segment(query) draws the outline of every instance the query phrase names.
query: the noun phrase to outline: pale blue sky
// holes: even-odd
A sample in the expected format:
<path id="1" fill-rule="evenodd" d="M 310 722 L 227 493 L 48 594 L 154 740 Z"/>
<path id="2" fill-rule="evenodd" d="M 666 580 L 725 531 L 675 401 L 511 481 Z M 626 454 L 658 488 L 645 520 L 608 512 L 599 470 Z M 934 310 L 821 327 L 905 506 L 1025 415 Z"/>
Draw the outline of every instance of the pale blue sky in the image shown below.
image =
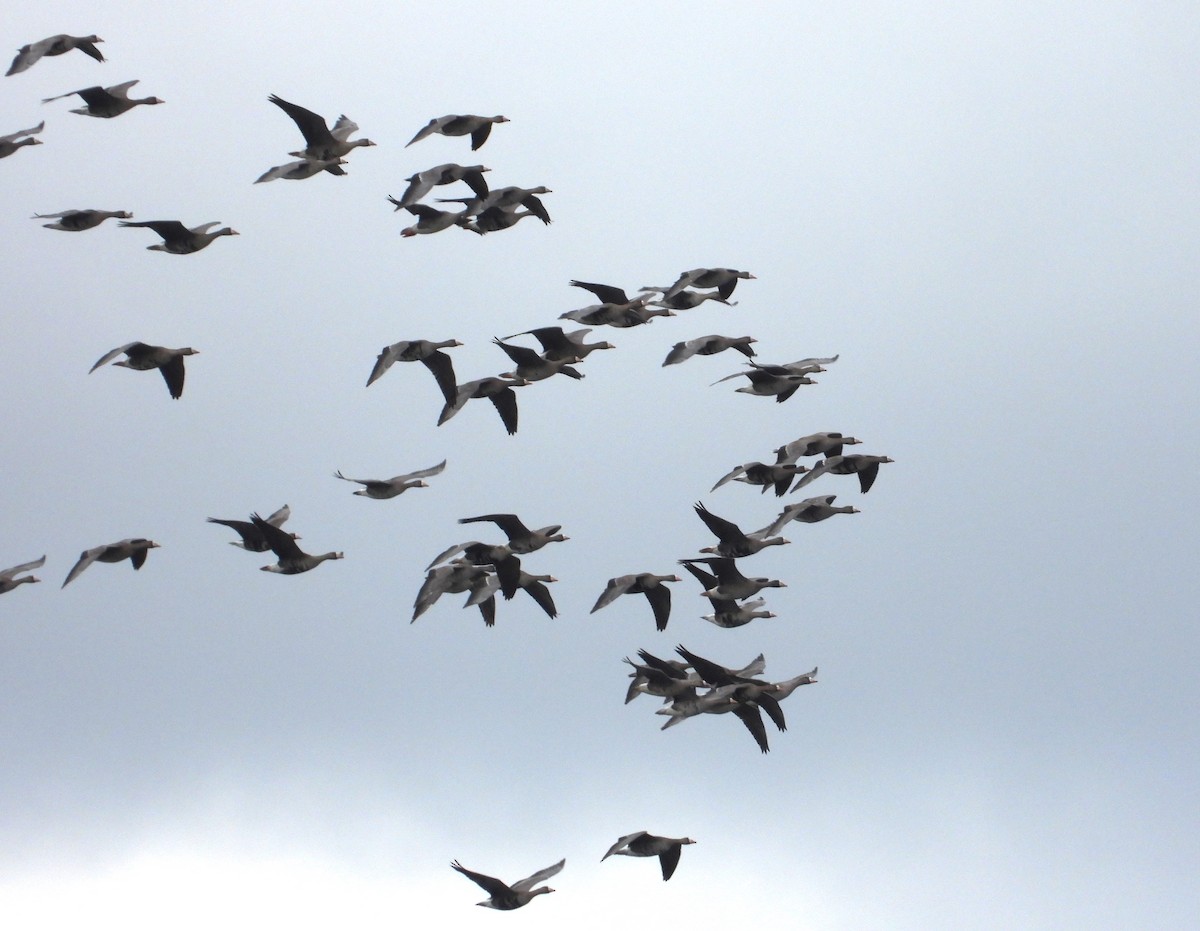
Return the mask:
<path id="1" fill-rule="evenodd" d="M 1197 14 L 1191 4 L 681 4 L 409 4 L 391 14 L 365 3 L 242 6 L 227 13 L 124 3 L 15 8 L 2 25 L 11 49 L 61 31 L 102 35 L 105 64 L 72 52 L 0 81 L 0 134 L 46 120 L 43 142 L 2 161 L 7 322 L 0 392 L 10 403 L 0 462 L 5 479 L 0 567 L 47 555 L 41 583 L 0 596 L 0 914 L 12 928 L 392 928 L 415 921 L 471 929 L 500 921 L 448 861 L 513 881 L 566 856 L 555 889 L 513 918 L 528 929 L 725 921 L 821 930 L 1192 928 L 1197 902 L 1196 496 L 1185 489 L 1200 448 L 1191 381 L 1197 347 Z M 808 488 L 863 512 L 799 528 L 743 568 L 789 582 L 768 599 L 777 616 L 733 631 L 711 627 L 693 581 L 677 583 L 669 630 L 658 634 L 640 596 L 587 614 L 611 575 L 667 571 L 711 541 L 692 503 L 754 528 L 769 522 L 784 503 L 737 483 L 707 492 L 732 467 L 817 430 L 842 430 L 894 459 L 865 497 L 850 477 L 826 476 Z M 697 265 L 750 269 L 730 308 L 711 303 L 640 329 L 595 331 L 618 348 L 591 356 L 581 382 L 558 378 L 522 389 L 516 437 L 478 400 L 439 429 L 440 396 L 424 368 L 399 364 L 369 390 L 362 387 L 381 346 L 404 338 L 461 339 L 452 356 L 460 382 L 510 368 L 491 338 L 542 325 L 593 301 L 569 279 L 656 286 Z M 662 732 L 649 697 L 623 707 L 627 655 L 681 644 L 733 666 L 763 652 L 773 681 L 820 666 L 820 682 L 785 702 L 789 726 L 764 758 L 732 717 L 705 717 Z M 560 617 L 550 621 L 524 596 L 500 606 L 493 631 L 450 595 L 410 626 L 412 603 L 430 558 L 456 541 L 500 536 L 455 519 L 499 510 L 572 537 L 525 559 L 528 570 L 553 573 Z M 455 230 L 405 241 L 388 202 L 414 171 L 451 161 L 489 165 L 492 185 L 548 186 L 552 226 L 529 224 L 482 238 Z M 731 354 L 660 367 L 671 344 L 707 333 L 754 334 L 763 362 L 842 354 L 838 362 L 783 406 L 709 384 L 741 367 Z M 378 146 L 353 152 L 346 177 L 251 185 L 301 140 L 272 92 L 333 119 L 346 112 Z M 219 220 L 241 232 L 192 257 L 150 253 L 148 230 L 47 231 L 29 215 L 83 207 L 131 210 L 137 219 Z M 241 517 L 289 503 L 304 547 L 347 556 L 296 578 L 269 575 L 204 517 Z M 157 375 L 88 367 L 108 349 L 132 340 L 195 348 L 182 401 L 171 402 Z M 41 98 L 132 79 L 167 102 L 102 122 Z M 638 829 L 696 838 L 669 884 L 648 861 L 599 858 L 617 837 Z M 139 534 L 160 542 L 141 571 L 99 564 L 59 591 L 81 549 Z M 480 151 L 441 136 L 403 146 L 428 119 L 453 111 L 507 115 Z M 445 460 L 446 472 L 394 501 L 364 500 L 331 473 L 385 477 Z"/>

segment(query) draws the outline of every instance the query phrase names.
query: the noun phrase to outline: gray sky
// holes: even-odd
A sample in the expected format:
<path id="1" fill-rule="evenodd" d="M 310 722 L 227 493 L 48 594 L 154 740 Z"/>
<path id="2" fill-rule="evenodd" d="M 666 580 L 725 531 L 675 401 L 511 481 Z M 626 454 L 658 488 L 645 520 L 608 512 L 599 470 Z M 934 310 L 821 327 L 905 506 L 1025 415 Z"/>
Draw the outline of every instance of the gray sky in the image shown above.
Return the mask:
<path id="1" fill-rule="evenodd" d="M 393 13 L 353 2 L 177 12 L 137 3 L 28 5 L 4 16 L 11 48 L 63 31 L 104 36 L 104 65 L 74 52 L 0 81 L 0 135 L 47 120 L 42 142 L 0 163 L 7 325 L 0 388 L 9 410 L 0 456 L 5 483 L 0 567 L 47 555 L 41 583 L 0 596 L 0 916 L 19 929 L 389 928 L 415 920 L 471 929 L 498 921 L 449 861 L 512 881 L 566 856 L 555 889 L 513 918 L 529 929 L 723 921 L 812 929 L 1192 928 L 1197 908 L 1196 495 L 1177 491 L 1200 452 L 1194 389 L 1198 16 L 1192 4 L 706 4 L 407 4 Z M 690 507 L 697 500 L 748 528 L 768 523 L 783 503 L 738 483 L 707 492 L 728 469 L 817 430 L 843 430 L 892 459 L 867 497 L 850 477 L 826 476 L 808 487 L 863 512 L 801 527 L 742 568 L 789 582 L 768 599 L 777 616 L 731 631 L 707 625 L 695 582 L 677 583 L 669 630 L 659 634 L 640 596 L 587 613 L 611 575 L 669 571 L 712 539 Z M 638 289 L 699 265 L 750 269 L 730 308 L 710 303 L 641 329 L 595 331 L 619 348 L 590 357 L 581 382 L 558 378 L 520 390 L 520 433 L 508 438 L 489 404 L 476 401 L 439 429 L 440 395 L 423 367 L 402 364 L 364 390 L 379 347 L 404 338 L 453 339 L 460 382 L 510 367 L 491 341 L 593 302 L 570 278 Z M 732 666 L 764 653 L 772 681 L 820 666 L 820 682 L 787 700 L 788 727 L 764 758 L 735 719 L 708 715 L 662 733 L 649 697 L 624 706 L 625 656 L 680 644 Z M 501 605 L 493 631 L 451 595 L 409 625 L 425 564 L 451 543 L 501 536 L 457 517 L 514 511 L 533 527 L 557 522 L 572 539 L 527 557 L 526 569 L 555 574 L 556 620 L 523 596 Z M 457 230 L 405 240 L 385 195 L 401 195 L 408 174 L 445 162 L 489 165 L 491 185 L 546 185 L 553 220 L 479 238 Z M 708 333 L 755 336 L 763 362 L 841 353 L 840 361 L 782 406 L 709 384 L 741 367 L 731 354 L 660 367 L 672 343 Z M 378 146 L 353 152 L 346 177 L 251 185 L 301 140 L 272 92 L 333 119 L 346 112 Z M 29 215 L 83 207 L 132 210 L 137 219 L 221 220 L 241 233 L 191 257 L 149 252 L 149 230 L 48 231 Z M 240 518 L 287 503 L 306 550 L 347 556 L 296 578 L 269 574 L 205 516 Z M 132 340 L 195 348 L 182 401 L 171 401 L 157 375 L 88 367 L 108 349 Z M 41 98 L 132 79 L 167 102 L 102 122 Z M 599 858 L 618 836 L 639 829 L 696 839 L 667 885 L 652 862 Z M 460 137 L 403 145 L 430 118 L 455 111 L 509 116 L 477 154 Z M 357 497 L 331 473 L 387 477 L 447 458 L 432 486 L 382 503 Z M 80 550 L 132 535 L 160 542 L 141 571 L 99 564 L 59 591 Z"/>

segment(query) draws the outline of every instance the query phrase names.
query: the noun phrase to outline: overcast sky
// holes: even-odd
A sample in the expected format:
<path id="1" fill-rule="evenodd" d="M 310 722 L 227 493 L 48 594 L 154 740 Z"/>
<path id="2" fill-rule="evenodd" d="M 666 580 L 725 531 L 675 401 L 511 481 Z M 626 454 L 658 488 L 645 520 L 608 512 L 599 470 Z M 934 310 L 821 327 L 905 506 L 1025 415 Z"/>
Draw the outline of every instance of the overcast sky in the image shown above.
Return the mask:
<path id="1" fill-rule="evenodd" d="M 765 925 L 820 930 L 1194 928 L 1198 834 L 1196 462 L 1198 15 L 1194 4 L 546 3 L 260 4 L 191 7 L 115 2 L 13 6 L 1 27 L 11 49 L 59 32 L 102 35 L 103 65 L 76 51 L 0 80 L 0 135 L 47 121 L 40 141 L 1 162 L 4 313 L 1 568 L 47 554 L 41 583 L 0 596 L 0 915 L 7 928 L 248 929 L 563 927 Z M 675 584 L 671 625 L 659 634 L 640 595 L 587 614 L 611 575 L 670 571 L 713 539 L 691 509 L 696 500 L 747 528 L 762 527 L 788 502 L 718 477 L 800 436 L 830 429 L 863 439 L 856 451 L 893 457 L 865 497 L 852 477 L 824 476 L 807 488 L 862 512 L 800 527 L 741 567 L 788 582 L 767 599 L 776 618 L 718 630 L 693 579 Z M 363 388 L 380 347 L 405 338 L 460 339 L 452 357 L 460 382 L 511 368 L 490 338 L 544 325 L 594 300 L 569 280 L 663 286 L 697 265 L 749 269 L 730 308 L 711 303 L 638 329 L 594 331 L 618 347 L 588 358 L 581 382 L 558 377 L 519 390 L 520 432 L 511 438 L 483 400 L 437 428 L 441 397 L 424 367 L 402 364 Z M 662 733 L 649 696 L 625 705 L 626 657 L 679 644 L 733 667 L 763 652 L 773 682 L 820 666 L 819 683 L 793 694 L 765 757 L 733 716 L 703 716 Z M 455 594 L 409 624 L 426 563 L 452 543 L 503 535 L 457 518 L 506 511 L 571 537 L 525 558 L 526 569 L 555 575 L 556 620 L 519 593 L 488 630 Z M 479 237 L 457 229 L 406 240 L 389 203 L 412 173 L 445 162 L 488 165 L 491 185 L 544 186 L 552 220 Z M 841 355 L 784 405 L 711 383 L 744 367 L 732 353 L 660 366 L 673 343 L 709 333 L 755 336 L 762 362 Z M 377 146 L 353 152 L 345 176 L 251 184 L 302 142 L 272 93 L 334 119 L 345 112 Z M 346 555 L 300 577 L 269 574 L 205 517 L 241 518 L 289 504 L 305 549 Z M 48 230 L 29 216 L 75 208 L 130 210 L 138 220 L 220 221 L 241 233 L 190 257 L 148 251 L 149 229 Z M 449 860 L 512 881 L 565 857 L 555 892 L 506 920 L 474 906 L 483 892 L 448 868 Z M 157 374 L 89 366 L 111 348 L 134 340 L 193 348 L 183 399 L 172 402 Z M 165 104 L 98 121 L 41 98 L 134 79 Z M 638 830 L 695 838 L 668 884 L 651 861 L 600 857 L 618 836 Z M 59 590 L 80 550 L 136 535 L 160 542 L 142 569 L 99 563 Z M 482 150 L 440 135 L 403 147 L 430 118 L 449 113 L 505 114 Z M 368 501 L 331 473 L 383 478 L 445 460 L 446 472 L 396 500 Z"/>

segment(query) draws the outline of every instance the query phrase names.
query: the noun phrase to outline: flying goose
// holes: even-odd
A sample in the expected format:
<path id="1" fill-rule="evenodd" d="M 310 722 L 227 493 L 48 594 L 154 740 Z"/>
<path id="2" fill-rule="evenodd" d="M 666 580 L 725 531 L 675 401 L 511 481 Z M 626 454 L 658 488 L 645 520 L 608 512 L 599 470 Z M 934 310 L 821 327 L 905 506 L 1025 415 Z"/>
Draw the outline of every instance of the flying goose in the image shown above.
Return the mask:
<path id="1" fill-rule="evenodd" d="M 463 559 L 454 561 L 447 565 L 430 568 L 414 602 L 413 622 L 430 608 L 443 594 L 471 592 L 464 607 L 478 605 L 486 626 L 493 627 L 495 622 L 495 592 L 501 587 L 498 577 L 485 566 L 477 565 L 471 561 Z"/>
<path id="2" fill-rule="evenodd" d="M 714 334 L 675 344 L 662 364 L 664 366 L 678 364 L 695 355 L 712 355 L 732 348 L 752 359 L 756 354 L 748 345 L 757 341 L 752 337 L 729 337 Z"/>
<path id="3" fill-rule="evenodd" d="M 92 548 L 84 551 L 63 582 L 61 588 L 64 588 L 95 561 L 114 563 L 129 559 L 134 569 L 140 569 L 144 563 L 150 548 L 155 548 L 160 545 L 145 538 L 128 538 L 117 542 Z"/>
<path id="4" fill-rule="evenodd" d="M 546 225 L 550 224 L 551 220 L 543 203 L 537 195 L 552 193 L 551 189 L 544 186 L 529 188 L 523 188 L 516 186 L 507 186 L 489 191 L 485 194 L 470 198 L 439 198 L 439 202 L 459 202 L 464 204 L 471 215 L 481 215 L 496 210 L 508 212 L 516 211 L 517 207 L 524 207 Z"/>
<path id="5" fill-rule="evenodd" d="M 6 569 L 0 571 L 0 595 L 9 592 L 22 584 L 40 582 L 40 579 L 32 575 L 17 577 L 20 573 L 41 567 L 45 562 L 46 557 L 44 555 L 38 559 Z"/>
<path id="6" fill-rule="evenodd" d="M 834 495 L 807 498 L 797 503 L 786 506 L 771 524 L 759 531 L 765 537 L 775 536 L 789 522 L 794 520 L 806 523 L 813 523 L 824 520 L 838 513 L 861 513 L 859 509 L 851 506 L 833 506 Z"/>
<path id="7" fill-rule="evenodd" d="M 388 499 L 398 496 L 410 488 L 429 487 L 422 479 L 442 473 L 446 465 L 446 459 L 437 465 L 410 473 L 399 475 L 386 480 L 349 478 L 338 471 L 334 473 L 337 478 L 364 485 L 363 489 L 355 490 L 353 494 L 376 499 Z"/>
<path id="8" fill-rule="evenodd" d="M 225 236 L 240 235 L 234 230 L 226 226 L 209 233 L 211 228 L 219 225 L 219 221 L 210 222 L 188 229 L 178 220 L 159 220 L 155 221 L 119 221 L 119 227 L 142 227 L 152 229 L 165 241 L 145 247 L 152 251 L 159 251 L 183 255 L 197 252 L 207 247 L 218 237 Z"/>
<path id="9" fill-rule="evenodd" d="M 786 731 L 786 721 L 778 701 L 771 693 L 773 687 L 770 683 L 741 676 L 714 662 L 699 656 L 678 645 L 676 650 L 706 682 L 715 687 L 732 687 L 731 699 L 737 704 L 731 711 L 742 721 L 756 741 L 762 753 L 770 752 L 767 737 L 760 711 L 766 712 L 779 731 Z"/>
<path id="10" fill-rule="evenodd" d="M 270 549 L 277 556 L 277 564 L 260 567 L 264 571 L 291 575 L 309 571 L 327 560 L 345 558 L 342 552 L 328 552 L 318 555 L 310 555 L 300 550 L 293 535 L 266 521 L 257 514 L 252 514 L 251 519 L 253 524 L 263 535 Z"/>
<path id="11" fill-rule="evenodd" d="M 702 593 L 705 597 L 718 600 L 740 600 L 754 596 L 764 588 L 772 587 L 779 588 L 786 587 L 786 583 L 779 580 L 762 577 L 746 577 L 738 570 L 735 559 L 717 556 L 680 560 L 681 564 L 689 564 L 702 563 L 708 566 L 716 577 L 718 583 Z"/>
<path id="12" fill-rule="evenodd" d="M 421 340 L 403 340 L 385 347 L 381 350 L 366 384 L 367 388 L 377 380 L 397 361 L 409 362 L 418 361 L 425 365 L 434 376 L 447 404 L 455 403 L 457 396 L 457 385 L 452 362 L 449 356 L 439 350 L 463 346 L 458 340 L 431 341 Z"/>
<path id="13" fill-rule="evenodd" d="M 663 307 L 675 310 L 684 310 L 693 309 L 699 306 L 707 300 L 714 300 L 729 306 L 737 306 L 737 301 L 730 301 L 715 291 L 702 292 L 683 290 L 675 293 L 669 298 L 665 296 L 653 301 L 648 302 L 650 306 Z M 642 291 L 659 291 L 665 294 L 668 289 L 651 287 L 645 287 Z"/>
<path id="14" fill-rule="evenodd" d="M 852 454 L 846 455 L 827 456 L 797 481 L 792 490 L 795 491 L 811 482 L 821 475 L 827 473 L 843 475 L 858 474 L 861 493 L 865 494 L 870 490 L 877 476 L 880 464 L 895 462 L 890 457 L 883 456 Z"/>
<path id="15" fill-rule="evenodd" d="M 670 299 L 685 288 L 717 289 L 719 296 L 728 300 L 739 279 L 755 279 L 754 275 L 748 272 L 725 268 L 696 268 L 682 273 L 675 283 L 668 288 L 664 294 L 664 299 Z"/>
<path id="16" fill-rule="evenodd" d="M 307 146 L 302 150 L 288 153 L 296 157 L 328 162 L 333 162 L 347 156 L 355 147 L 376 145 L 370 139 L 362 138 L 352 141 L 348 140 L 349 135 L 358 130 L 359 126 L 344 115 L 339 117 L 331 131 L 323 117 L 305 108 L 289 102 L 273 94 L 267 99 L 284 111 L 297 125 L 304 137 Z M 339 173 L 332 164 L 325 166 L 323 170 Z"/>
<path id="17" fill-rule="evenodd" d="M 502 349 L 516 365 L 514 371 L 502 373 L 500 377 L 516 379 L 532 382 L 547 379 L 559 373 L 577 380 L 585 376 L 564 359 L 552 360 L 545 358 L 533 349 L 507 343 L 498 338 L 493 338 L 493 343 Z"/>
<path id="18" fill-rule="evenodd" d="M 485 209 L 475 215 L 473 220 L 462 224 L 464 228 L 481 235 L 510 228 L 516 225 L 519 221 L 528 217 L 537 217 L 541 219 L 538 212 L 530 210 L 518 210 L 514 208 L 493 206 Z"/>
<path id="19" fill-rule="evenodd" d="M 697 692 L 695 688 L 690 688 L 673 698 L 670 703 L 656 710 L 655 714 L 668 716 L 669 720 L 662 725 L 661 730 L 665 730 L 689 718 L 702 714 L 717 714 L 733 712 L 739 707 L 732 694 L 737 690 L 737 685 L 727 685 L 710 689 L 702 694 Z"/>
<path id="20" fill-rule="evenodd" d="M 151 345 L 135 341 L 116 348 L 105 354 L 89 369 L 89 374 L 124 352 L 127 358 L 113 363 L 118 366 L 140 371 L 159 369 L 173 399 L 180 399 L 184 386 L 185 372 L 183 356 L 198 354 L 198 350 L 188 347 L 177 349 Z"/>
<path id="21" fill-rule="evenodd" d="M 643 659 L 643 663 L 635 663 L 627 657 L 623 660 L 635 670 L 628 675 L 633 680 L 627 690 L 625 701 L 626 705 L 641 693 L 667 698 L 673 698 L 703 685 L 703 681 L 682 662 L 661 660 L 644 650 L 639 650 L 639 656 Z"/>
<path id="22" fill-rule="evenodd" d="M 491 169 L 481 165 L 464 166 L 453 163 L 447 163 L 416 173 L 408 178 L 409 185 L 397 203 L 396 210 L 416 203 L 436 186 L 446 185 L 459 181 L 465 182 L 472 190 L 477 198 L 486 198 L 490 192 L 483 174 Z"/>
<path id="23" fill-rule="evenodd" d="M 87 106 L 70 110 L 69 112 L 101 118 L 112 118 L 118 116 L 139 105 L 155 105 L 165 103 L 158 97 L 128 98 L 128 92 L 139 80 L 133 80 L 106 88 L 94 86 L 43 99 L 43 103 L 47 103 L 77 94 L 84 100 Z"/>
<path id="24" fill-rule="evenodd" d="M 230 544 L 251 552 L 266 552 L 272 549 L 265 534 L 251 521 L 245 521 L 229 519 L 219 519 L 209 517 L 206 521 L 229 527 L 240 535 L 240 541 L 229 541 Z M 291 515 L 290 506 L 286 504 L 265 519 L 267 523 L 277 528 L 282 526 Z M 300 539 L 296 534 L 291 534 L 293 539 Z"/>
<path id="25" fill-rule="evenodd" d="M 458 523 L 490 522 L 496 524 L 508 537 L 508 547 L 513 554 L 525 554 L 533 552 L 552 542 L 562 542 L 570 539 L 560 533 L 561 525 L 551 525 L 532 531 L 514 514 L 488 514 L 479 516 L 459 519 Z"/>
<path id="26" fill-rule="evenodd" d="M 712 513 L 701 503 L 696 503 L 693 508 L 705 525 L 721 540 L 716 546 L 704 548 L 701 552 L 727 557 L 736 558 L 752 555 L 771 545 L 780 545 L 791 542 L 780 537 L 760 537 L 743 533 L 737 525 Z"/>
<path id="27" fill-rule="evenodd" d="M 77 37 L 64 34 L 59 34 L 21 47 L 5 75 L 9 76 L 25 71 L 44 56 L 56 56 L 64 54 L 73 49 L 78 49 L 99 62 L 106 61 L 103 55 L 94 45 L 104 41 L 96 35 Z"/>
<path id="28" fill-rule="evenodd" d="M 802 437 L 775 449 L 777 464 L 794 463 L 800 458 L 820 455 L 831 456 L 842 455 L 843 445 L 856 445 L 863 442 L 854 437 L 835 432 L 821 432 Z"/>
<path id="29" fill-rule="evenodd" d="M 40 219 L 57 219 L 58 222 L 43 224 L 45 228 L 67 231 L 83 231 L 96 227 L 109 218 L 126 219 L 132 218 L 133 214 L 127 211 L 112 211 L 92 209 L 78 209 L 49 214 L 34 214 L 31 218 Z"/>
<path id="30" fill-rule="evenodd" d="M 665 583 L 682 581 L 678 575 L 658 575 L 646 572 L 615 577 L 609 580 L 604 590 L 589 613 L 594 613 L 624 594 L 644 594 L 652 607 L 657 630 L 664 631 L 668 623 L 671 606 L 671 594 Z"/>
<path id="31" fill-rule="evenodd" d="M 515 435 L 518 427 L 518 411 L 516 397 L 513 388 L 528 385 L 524 379 L 509 379 L 501 377 L 487 377 L 458 386 L 454 402 L 445 404 L 437 422 L 439 426 L 445 423 L 459 412 L 469 399 L 486 398 L 490 400 L 497 411 L 509 435 Z"/>
<path id="32" fill-rule="evenodd" d="M 675 871 L 680 857 L 682 845 L 695 844 L 692 838 L 675 838 L 655 836 L 645 831 L 640 831 L 622 837 L 613 845 L 601 859 L 602 861 L 613 855 L 622 855 L 636 857 L 648 857 L 655 856 L 659 858 L 664 882 L 669 880 Z"/>
<path id="33" fill-rule="evenodd" d="M 9 134 L 0 137 L 0 159 L 14 154 L 20 147 L 42 144 L 40 140 L 31 137 L 44 129 L 44 121 L 35 127 Z"/>
<path id="34" fill-rule="evenodd" d="M 476 905 L 502 910 L 512 910 L 526 905 L 537 895 L 555 892 L 553 888 L 545 886 L 534 887 L 561 871 L 565 863 L 564 859 L 557 863 L 511 885 L 507 885 L 499 879 L 469 870 L 461 866 L 457 860 L 451 863 L 452 868 L 472 880 L 489 894 L 489 898 Z"/>
<path id="35" fill-rule="evenodd" d="M 538 328 L 504 337 L 505 341 L 523 335 L 533 335 L 543 347 L 543 358 L 549 361 L 580 362 L 593 351 L 617 348 L 611 343 L 606 341 L 594 343 L 583 342 L 586 335 L 591 332 L 591 328 L 585 328 L 566 333 L 560 326 Z"/>
<path id="36" fill-rule="evenodd" d="M 406 148 L 434 133 L 450 136 L 471 135 L 471 151 L 479 149 L 487 140 L 493 124 L 507 122 L 508 118 L 501 116 L 488 117 L 473 115 L 449 115 L 432 119 L 406 144 Z"/>
<path id="37" fill-rule="evenodd" d="M 636 299 L 627 303 L 605 303 L 569 311 L 559 315 L 559 319 L 568 319 L 590 326 L 608 325 L 618 328 L 628 328 L 648 324 L 655 316 L 675 316 L 674 312 L 668 309 L 646 307 L 642 299 Z"/>
<path id="38" fill-rule="evenodd" d="M 791 397 L 801 385 L 817 384 L 815 380 L 801 375 L 786 373 L 781 374 L 768 371 L 757 363 L 752 361 L 748 364 L 753 367 L 748 371 L 738 372 L 717 380 L 713 385 L 739 377 L 746 377 L 751 381 L 749 385 L 736 389 L 737 393 L 745 393 L 758 396 L 774 396 L 777 403 L 782 403 Z"/>
<path id="39" fill-rule="evenodd" d="M 455 225 L 466 227 L 470 219 L 470 215 L 466 210 L 459 212 L 445 211 L 423 204 L 409 204 L 402 207 L 418 218 L 415 224 L 402 230 L 401 235 L 406 238 L 422 234 L 429 234 L 439 232 Z M 399 206 L 399 201 L 389 195 L 387 200 Z"/>
<path id="40" fill-rule="evenodd" d="M 266 183 L 277 179 L 292 180 L 304 180 L 322 172 L 327 172 L 341 176 L 347 174 L 339 165 L 346 164 L 347 160 L 343 158 L 317 159 L 305 157 L 298 160 L 274 167 L 265 172 L 256 179 L 254 183 Z"/>
<path id="41" fill-rule="evenodd" d="M 764 494 L 769 487 L 774 487 L 776 497 L 785 494 L 797 474 L 808 471 L 806 467 L 791 463 L 770 465 L 755 461 L 737 466 L 718 481 L 709 491 L 713 491 L 731 481 L 736 481 L 759 486 Z"/>
<path id="42" fill-rule="evenodd" d="M 547 585 L 558 581 L 554 576 L 547 574 L 537 575 L 529 573 L 522 569 L 519 558 L 511 555 L 505 576 L 499 576 L 501 591 L 506 599 L 513 598 L 517 590 L 525 590 L 551 619 L 557 617 L 557 608 Z"/>

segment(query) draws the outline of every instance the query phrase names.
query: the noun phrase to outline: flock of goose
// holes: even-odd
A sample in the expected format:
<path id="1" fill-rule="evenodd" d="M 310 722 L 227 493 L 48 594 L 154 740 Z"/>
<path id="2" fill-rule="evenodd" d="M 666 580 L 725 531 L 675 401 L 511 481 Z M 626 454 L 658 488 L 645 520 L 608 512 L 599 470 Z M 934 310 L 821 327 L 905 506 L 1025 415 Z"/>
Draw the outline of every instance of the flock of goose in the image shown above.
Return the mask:
<path id="1" fill-rule="evenodd" d="M 559 315 L 586 328 L 571 331 L 549 324 L 491 340 L 512 364 L 511 370 L 460 383 L 449 351 L 463 344 L 456 340 L 405 339 L 380 350 L 365 385 L 372 386 L 398 362 L 421 362 L 433 375 L 444 403 L 435 423 L 444 425 L 472 399 L 489 399 L 509 436 L 518 431 L 517 390 L 560 376 L 582 380 L 580 366 L 593 351 L 616 348 L 608 341 L 586 342 L 592 327 L 634 328 L 696 308 L 709 300 L 727 305 L 739 282 L 756 277 L 743 270 L 717 267 L 688 269 L 667 286 L 642 288 L 633 296 L 617 286 L 574 280 L 569 285 L 589 292 L 599 302 Z M 761 677 L 766 663 L 761 654 L 742 668 L 729 668 L 678 646 L 678 659 L 662 659 L 641 648 L 629 674 L 626 704 L 643 693 L 663 699 L 664 730 L 698 715 L 732 713 L 748 730 L 763 754 L 770 750 L 762 713 L 782 732 L 787 726 L 779 703 L 801 686 L 816 682 L 817 669 L 774 683 Z M 414 623 L 445 594 L 467 593 L 465 608 L 478 607 L 486 626 L 495 625 L 498 593 L 507 601 L 523 590 L 552 619 L 558 612 L 548 586 L 558 580 L 526 571 L 521 562 L 547 545 L 567 541 L 558 524 L 531 530 L 516 514 L 498 513 L 460 518 L 459 523 L 495 526 L 506 539 L 451 544 L 430 562 L 414 603 Z M 749 532 L 697 502 L 694 513 L 717 540 L 698 554 L 676 560 L 700 585 L 713 610 L 703 618 L 722 628 L 740 627 L 772 615 L 759 593 L 786 585 L 782 580 L 744 575 L 737 563 L 788 541 L 777 534 L 789 523 L 815 523 L 858 508 L 834 505 L 835 495 L 823 495 L 787 505 L 767 526 Z M 551 192 L 545 186 L 489 188 L 484 165 L 444 164 L 412 174 L 402 195 L 387 200 L 417 218 L 401 235 L 431 234 L 456 226 L 481 235 L 510 227 L 529 215 L 551 223 L 540 196 Z M 845 453 L 860 440 L 834 431 L 808 435 L 775 448 L 775 462 L 751 461 L 737 465 L 712 486 L 712 492 L 733 481 L 752 485 L 781 497 L 805 487 L 824 474 L 857 475 L 861 494 L 869 491 L 888 456 Z M 768 365 L 756 361 L 753 337 L 711 334 L 674 343 L 662 366 L 732 350 L 746 357 L 746 367 L 712 384 L 745 377 L 739 392 L 784 402 L 839 358 L 835 356 Z M 306 142 L 290 162 L 267 170 L 254 183 L 344 174 L 348 155 L 356 148 L 376 145 L 367 138 L 349 139 L 359 127 L 343 115 L 330 127 L 320 115 L 272 94 L 268 100 L 293 120 Z M 179 255 L 191 254 L 236 231 L 213 222 L 190 228 L 176 220 L 133 221 L 129 211 L 78 209 L 33 215 L 54 231 L 82 232 L 115 218 L 121 226 L 150 229 L 163 240 L 147 248 Z M 311 555 L 300 548 L 296 534 L 282 528 L 292 513 L 286 505 L 264 519 L 257 512 L 246 519 L 207 518 L 239 535 L 233 544 L 253 553 L 272 553 L 277 560 L 262 570 L 295 575 L 344 556 L 340 550 Z M 110 364 L 138 371 L 159 370 L 172 399 L 183 397 L 185 357 L 198 351 L 130 342 L 104 353 L 90 371 Z M 666 631 L 672 608 L 670 585 L 683 581 L 679 574 L 642 571 L 609 578 L 590 611 L 597 612 L 625 595 L 645 596 L 657 630 Z M 452 863 L 453 868 L 482 887 L 490 897 L 479 905 L 502 910 L 516 909 L 552 889 L 541 884 L 564 868 L 561 861 L 511 885 Z M 664 881 L 672 877 L 687 838 L 660 837 L 643 831 L 621 837 L 603 856 L 659 857 Z M 128 97 L 135 80 L 105 88 L 95 86 L 48 98 L 46 102 L 78 94 L 86 105 L 71 112 L 107 119 L 161 99 Z M 65 577 L 63 588 L 96 562 L 128 562 L 139 570 L 158 543 L 144 538 L 130 538 L 84 550 Z M 437 134 L 469 137 L 472 152 L 485 145 L 493 126 L 508 122 L 504 116 L 452 115 L 430 120 L 407 145 Z M 6 74 L 18 75 L 43 58 L 77 49 L 102 63 L 98 37 L 58 35 L 22 47 Z M 378 500 L 395 498 L 444 472 L 444 462 L 386 479 L 333 477 L 362 486 L 354 494 Z M 0 571 L 0 594 L 40 580 L 30 573 L 45 564 L 44 556 Z M 45 123 L 0 138 L 0 158 L 38 143 Z M 464 183 L 471 195 L 436 199 L 462 208 L 447 211 L 422 202 L 436 187 Z M 509 341 L 532 336 L 540 350 Z M 800 460 L 817 458 L 810 468 Z"/>

